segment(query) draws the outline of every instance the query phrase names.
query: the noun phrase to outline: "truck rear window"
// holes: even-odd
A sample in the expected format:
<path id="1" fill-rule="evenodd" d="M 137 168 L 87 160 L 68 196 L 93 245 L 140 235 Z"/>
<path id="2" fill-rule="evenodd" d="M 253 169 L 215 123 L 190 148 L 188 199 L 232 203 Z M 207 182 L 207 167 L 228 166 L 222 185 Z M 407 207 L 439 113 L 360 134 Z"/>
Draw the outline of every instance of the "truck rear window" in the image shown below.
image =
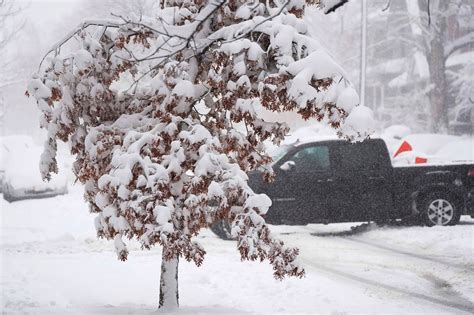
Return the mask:
<path id="1" fill-rule="evenodd" d="M 380 146 L 373 143 L 356 143 L 352 144 L 345 144 L 338 148 L 340 167 L 345 170 L 351 169 L 352 170 L 377 170 L 384 169 L 387 157 Z"/>

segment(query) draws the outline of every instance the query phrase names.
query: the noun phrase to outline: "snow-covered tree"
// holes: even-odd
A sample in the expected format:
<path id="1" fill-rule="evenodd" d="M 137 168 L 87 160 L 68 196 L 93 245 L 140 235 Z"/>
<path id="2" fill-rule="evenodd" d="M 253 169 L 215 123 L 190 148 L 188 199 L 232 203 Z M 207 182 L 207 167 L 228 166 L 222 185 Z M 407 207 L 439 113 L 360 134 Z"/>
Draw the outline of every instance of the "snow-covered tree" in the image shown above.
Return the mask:
<path id="1" fill-rule="evenodd" d="M 319 42 L 308 36 L 306 26 L 301 20 L 307 3 L 325 6 L 317 1 L 281 1 L 167 0 L 164 8 L 153 14 L 153 19 L 142 16 L 140 20 L 124 17 L 120 21 L 98 20 L 85 22 L 58 43 L 43 63 L 42 70 L 29 84 L 27 92 L 35 98 L 42 113 L 41 127 L 47 129 L 48 137 L 40 166 L 42 175 L 46 180 L 57 171 L 56 154 L 57 140 L 68 142 L 75 157 L 74 171 L 78 179 L 85 187 L 85 198 L 90 206 L 90 211 L 97 214 L 95 222 L 98 236 L 113 240 L 119 260 L 126 260 L 128 255 L 126 239 L 137 238 L 145 250 L 157 244 L 162 245 L 162 261 L 159 306 L 178 307 L 178 257 L 201 265 L 206 250 L 192 238 L 202 229 L 221 219 L 232 221 L 232 235 L 237 239 L 237 248 L 243 260 L 268 260 L 273 267 L 275 277 L 303 276 L 304 271 L 297 261 L 298 249 L 285 247 L 283 242 L 273 238 L 263 218 L 272 202 L 266 195 L 254 193 L 248 185 L 246 172 L 261 168 L 266 179 L 272 180 L 271 158 L 264 150 L 263 142 L 269 140 L 278 145 L 288 130 L 286 124 L 264 121 L 256 115 L 256 107 L 261 106 L 272 111 L 295 111 L 305 118 L 325 119 L 344 136 L 351 139 L 367 137 L 367 132 L 359 128 L 359 119 L 366 109 L 357 106 L 359 98 L 343 71 L 326 52 Z M 80 44 L 74 47 L 73 36 Z"/>
<path id="2" fill-rule="evenodd" d="M 451 86 L 452 92 L 456 97 L 456 105 L 452 110 L 452 120 L 451 124 L 453 125 L 454 129 L 465 126 L 462 130 L 457 131 L 472 134 L 474 123 L 474 62 L 472 59 L 471 62 L 462 67 L 458 72 L 449 73 L 453 80 Z"/>
<path id="3" fill-rule="evenodd" d="M 448 98 L 449 86 L 446 73 L 446 63 L 448 59 L 453 53 L 474 42 L 474 25 L 471 25 L 465 34 L 455 38 L 450 38 L 448 31 L 448 24 L 453 24 L 453 19 L 457 24 L 462 22 L 467 16 L 461 16 L 459 12 L 469 10 L 467 18 L 472 20 L 472 13 L 474 6 L 470 1 L 463 0 L 447 1 L 438 0 L 436 1 L 420 1 L 421 16 L 419 25 L 426 39 L 421 44 L 425 52 L 429 67 L 431 88 L 429 94 L 431 110 L 430 129 L 434 131 L 446 130 L 449 124 L 448 117 Z M 452 27 L 458 27 L 458 25 L 450 25 Z"/>
<path id="4" fill-rule="evenodd" d="M 429 98 L 430 111 L 429 128 L 433 131 L 447 130 L 449 123 L 448 118 L 450 82 L 448 76 L 447 65 L 448 59 L 460 51 L 474 45 L 474 23 L 472 17 L 474 10 L 474 3 L 469 0 L 454 0 L 450 1 L 438 0 L 420 0 L 416 1 L 406 0 L 406 10 L 390 9 L 388 14 L 392 14 L 396 22 L 397 27 L 389 27 L 384 35 L 385 43 L 396 43 L 400 47 L 405 46 L 407 51 L 413 51 L 412 56 L 417 51 L 422 53 L 426 58 L 429 74 L 429 86 L 425 93 Z M 409 26 L 413 36 L 405 37 L 401 31 Z"/>
<path id="5" fill-rule="evenodd" d="M 366 105 L 375 108 L 376 112 L 385 124 L 408 124 L 413 130 L 424 131 L 430 129 L 434 131 L 448 130 L 452 131 L 452 125 L 448 118 L 447 112 L 460 107 L 461 103 L 468 104 L 470 100 L 457 92 L 463 81 L 469 79 L 467 56 L 474 46 L 474 2 L 467 0 L 442 1 L 412 0 L 389 1 L 385 0 L 372 0 L 367 3 L 368 18 L 367 23 L 367 78 Z M 317 37 L 328 40 L 331 51 L 341 62 L 345 70 L 351 74 L 356 85 L 360 66 L 360 55 L 358 50 L 350 49 L 360 40 L 361 24 L 361 1 L 349 1 L 348 5 L 329 17 L 316 10 L 318 14 L 306 14 L 305 18 L 310 23 L 316 23 L 312 30 Z M 455 59 L 464 59 L 464 63 L 453 66 Z M 338 41 L 329 41 L 337 36 Z M 468 86 L 467 80 L 463 86 Z"/>

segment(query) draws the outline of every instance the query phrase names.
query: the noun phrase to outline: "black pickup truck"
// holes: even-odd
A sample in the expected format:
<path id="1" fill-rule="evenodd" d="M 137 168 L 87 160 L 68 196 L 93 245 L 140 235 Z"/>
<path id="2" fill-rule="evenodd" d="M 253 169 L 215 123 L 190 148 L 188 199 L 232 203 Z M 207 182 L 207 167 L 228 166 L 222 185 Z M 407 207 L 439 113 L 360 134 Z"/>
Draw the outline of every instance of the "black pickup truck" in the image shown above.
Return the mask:
<path id="1" fill-rule="evenodd" d="M 395 219 L 414 218 L 424 225 L 456 225 L 462 214 L 474 215 L 474 164 L 441 165 L 437 166 L 426 165 L 403 167 L 393 167 L 385 142 L 380 139 L 370 139 L 363 142 L 355 143 L 339 140 L 298 143 L 282 146 L 275 152 L 273 168 L 276 175 L 274 183 L 265 183 L 258 172 L 249 174 L 249 184 L 255 192 L 268 194 L 272 201 L 272 205 L 265 217 L 268 224 L 296 224 L 348 222 L 355 221 L 369 221 L 382 222 Z M 228 223 L 214 225 L 213 230 L 220 236 L 224 237 L 229 228 Z"/>

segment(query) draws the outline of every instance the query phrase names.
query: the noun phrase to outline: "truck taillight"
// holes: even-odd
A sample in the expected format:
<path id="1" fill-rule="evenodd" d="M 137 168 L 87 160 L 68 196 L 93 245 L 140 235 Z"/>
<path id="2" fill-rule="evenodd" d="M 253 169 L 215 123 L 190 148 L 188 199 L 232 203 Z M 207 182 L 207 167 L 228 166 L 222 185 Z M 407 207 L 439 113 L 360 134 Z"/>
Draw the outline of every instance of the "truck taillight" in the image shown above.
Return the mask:
<path id="1" fill-rule="evenodd" d="M 474 170 L 469 170 L 468 172 L 468 176 L 473 176 L 474 178 Z"/>

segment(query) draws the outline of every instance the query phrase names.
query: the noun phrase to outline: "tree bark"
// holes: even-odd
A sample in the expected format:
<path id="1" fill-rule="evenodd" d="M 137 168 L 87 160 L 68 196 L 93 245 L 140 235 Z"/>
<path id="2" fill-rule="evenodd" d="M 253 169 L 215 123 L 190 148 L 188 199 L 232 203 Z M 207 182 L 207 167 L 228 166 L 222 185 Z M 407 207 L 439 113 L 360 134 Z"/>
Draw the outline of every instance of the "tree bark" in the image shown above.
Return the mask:
<path id="1" fill-rule="evenodd" d="M 178 276 L 178 265 L 179 261 L 178 256 L 170 260 L 166 260 L 165 255 L 165 250 L 163 249 L 161 268 L 160 284 L 159 301 L 159 308 L 166 311 L 170 311 L 178 309 L 179 305 Z"/>
<path id="2" fill-rule="evenodd" d="M 431 87 L 430 96 L 431 111 L 430 130 L 436 132 L 446 130 L 448 126 L 447 117 L 447 110 L 446 97 L 447 89 L 444 58 L 444 47 L 438 38 L 432 40 L 431 45 L 431 51 L 429 55 L 429 63 Z"/>
<path id="3" fill-rule="evenodd" d="M 429 68 L 431 89 L 429 97 L 431 108 L 431 115 L 429 123 L 429 128 L 432 132 L 447 131 L 448 128 L 447 97 L 448 90 L 446 78 L 445 59 L 445 44 L 444 40 L 446 36 L 447 28 L 447 23 L 446 18 L 439 12 L 445 12 L 447 9 L 448 1 L 440 1 L 435 3 L 437 15 L 435 21 L 435 25 L 432 25 L 432 37 L 429 50 L 427 56 Z"/>

